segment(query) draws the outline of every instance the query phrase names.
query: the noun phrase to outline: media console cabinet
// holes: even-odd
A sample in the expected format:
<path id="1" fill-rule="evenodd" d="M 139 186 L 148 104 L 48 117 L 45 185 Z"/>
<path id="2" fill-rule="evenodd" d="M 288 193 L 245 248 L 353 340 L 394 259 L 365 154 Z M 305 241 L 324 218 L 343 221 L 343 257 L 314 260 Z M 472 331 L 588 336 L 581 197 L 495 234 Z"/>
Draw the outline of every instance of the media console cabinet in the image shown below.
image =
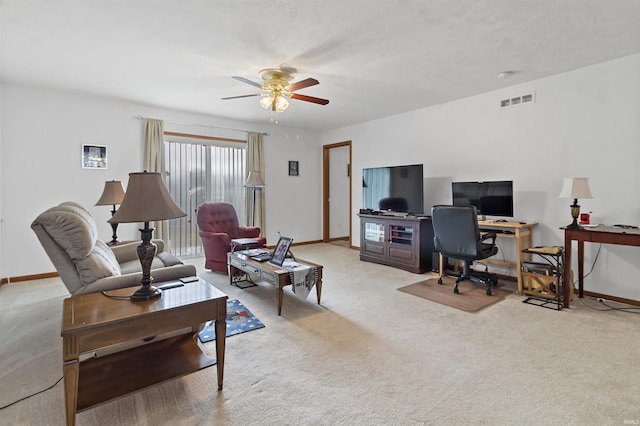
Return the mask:
<path id="1" fill-rule="evenodd" d="M 392 266 L 415 273 L 423 273 L 431 270 L 434 249 L 432 221 L 430 217 L 419 217 L 359 214 L 361 223 L 360 236 L 360 260 Z"/>

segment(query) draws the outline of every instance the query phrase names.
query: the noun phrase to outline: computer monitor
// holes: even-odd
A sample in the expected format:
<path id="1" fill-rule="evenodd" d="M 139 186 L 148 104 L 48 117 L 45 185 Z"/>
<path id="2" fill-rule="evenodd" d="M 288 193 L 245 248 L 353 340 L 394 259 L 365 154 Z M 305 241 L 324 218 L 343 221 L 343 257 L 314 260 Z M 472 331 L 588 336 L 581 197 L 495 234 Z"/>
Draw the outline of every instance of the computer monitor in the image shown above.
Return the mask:
<path id="1" fill-rule="evenodd" d="M 466 206 L 471 205 L 475 206 L 479 215 L 488 216 L 513 217 L 513 181 L 476 181 L 472 182 L 452 182 L 452 191 L 453 205 L 460 206 Z"/>

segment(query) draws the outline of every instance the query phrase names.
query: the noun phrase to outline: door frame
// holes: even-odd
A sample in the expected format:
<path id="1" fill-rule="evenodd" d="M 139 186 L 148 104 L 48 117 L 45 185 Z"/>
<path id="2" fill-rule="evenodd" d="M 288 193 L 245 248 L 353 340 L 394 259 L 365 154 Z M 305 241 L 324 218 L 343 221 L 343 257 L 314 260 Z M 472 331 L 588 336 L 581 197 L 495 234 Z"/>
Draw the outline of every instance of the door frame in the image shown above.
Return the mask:
<path id="1" fill-rule="evenodd" d="M 330 242 L 330 205 L 329 201 L 330 189 L 330 181 L 329 177 L 330 167 L 330 150 L 336 148 L 347 146 L 349 147 L 349 201 L 348 205 L 349 211 L 349 218 L 348 222 L 349 226 L 349 247 L 352 247 L 352 221 L 351 217 L 352 205 L 352 140 L 325 145 L 323 145 L 323 198 L 322 202 L 323 220 L 323 242 Z"/>

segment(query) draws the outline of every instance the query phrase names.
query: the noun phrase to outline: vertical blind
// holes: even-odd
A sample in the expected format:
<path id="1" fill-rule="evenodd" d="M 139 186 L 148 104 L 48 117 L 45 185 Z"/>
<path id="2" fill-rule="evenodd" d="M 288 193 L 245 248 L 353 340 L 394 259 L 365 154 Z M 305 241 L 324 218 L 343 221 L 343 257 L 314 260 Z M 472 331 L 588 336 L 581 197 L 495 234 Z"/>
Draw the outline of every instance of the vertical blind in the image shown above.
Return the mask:
<path id="1" fill-rule="evenodd" d="M 170 194 L 181 209 L 187 213 L 186 217 L 169 221 L 167 241 L 170 241 L 171 251 L 178 256 L 191 257 L 203 256 L 202 248 L 197 226 L 196 209 L 202 204 L 212 202 L 226 202 L 234 205 L 241 226 L 245 226 L 245 188 L 242 186 L 246 177 L 246 146 L 236 143 L 218 143 L 214 140 L 208 140 L 205 144 L 201 139 L 180 137 L 165 137 L 165 166 L 166 172 L 165 181 Z"/>

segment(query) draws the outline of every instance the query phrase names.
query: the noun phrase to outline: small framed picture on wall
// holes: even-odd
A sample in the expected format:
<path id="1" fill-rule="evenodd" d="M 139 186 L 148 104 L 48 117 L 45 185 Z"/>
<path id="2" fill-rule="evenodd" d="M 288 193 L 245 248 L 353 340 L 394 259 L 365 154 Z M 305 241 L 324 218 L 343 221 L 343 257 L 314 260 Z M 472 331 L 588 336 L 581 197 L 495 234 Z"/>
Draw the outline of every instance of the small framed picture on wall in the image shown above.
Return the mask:
<path id="1" fill-rule="evenodd" d="M 89 169 L 107 169 L 107 147 L 98 145 L 88 145 L 82 144 L 82 168 Z"/>
<path id="2" fill-rule="evenodd" d="M 299 162 L 297 161 L 288 161 L 288 172 L 289 176 L 298 176 L 299 174 Z"/>

